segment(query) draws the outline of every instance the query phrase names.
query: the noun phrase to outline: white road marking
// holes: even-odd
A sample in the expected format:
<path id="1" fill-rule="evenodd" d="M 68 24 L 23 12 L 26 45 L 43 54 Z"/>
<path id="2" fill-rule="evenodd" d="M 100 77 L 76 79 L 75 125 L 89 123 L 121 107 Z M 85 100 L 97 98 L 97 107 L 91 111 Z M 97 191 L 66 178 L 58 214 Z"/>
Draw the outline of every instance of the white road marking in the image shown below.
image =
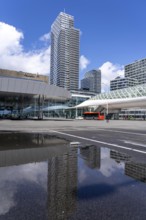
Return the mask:
<path id="1" fill-rule="evenodd" d="M 49 130 L 52 132 L 57 133 L 62 135 L 71 136 L 69 137 L 79 138 L 80 139 L 89 141 L 102 144 L 115 147 L 124 149 L 137 152 L 141 153 L 146 154 L 146 151 L 142 151 L 140 150 L 127 147 L 115 144 L 105 142 L 101 141 L 95 140 L 88 138 L 83 137 L 70 134 L 57 131 L 53 130 Z"/>
<path id="2" fill-rule="evenodd" d="M 129 132 L 116 130 L 113 130 L 109 129 L 111 130 L 107 129 L 98 129 L 98 128 L 95 130 L 102 130 L 112 132 L 122 133 L 126 134 L 124 133 L 128 134 L 139 135 L 146 136 L 146 134 L 137 133 L 133 132 Z"/>
<path id="3" fill-rule="evenodd" d="M 146 134 L 144 134 L 133 132 L 129 132 L 117 130 L 105 129 L 104 128 L 102 129 L 103 128 L 91 127 L 87 128 L 89 127 L 84 127 L 76 128 L 75 127 L 71 128 L 67 129 L 69 128 L 60 128 L 62 129 L 58 128 L 58 130 L 67 131 L 76 131 L 80 130 L 81 131 L 86 130 L 91 131 L 95 131 L 100 130 L 98 131 L 102 130 L 100 131 L 113 132 L 127 134 L 137 135 L 144 136 L 146 137 Z"/>
<path id="4" fill-rule="evenodd" d="M 146 147 L 146 145 L 145 145 L 141 143 L 134 142 L 125 140 L 123 140 L 125 144 L 126 143 L 137 146 Z"/>

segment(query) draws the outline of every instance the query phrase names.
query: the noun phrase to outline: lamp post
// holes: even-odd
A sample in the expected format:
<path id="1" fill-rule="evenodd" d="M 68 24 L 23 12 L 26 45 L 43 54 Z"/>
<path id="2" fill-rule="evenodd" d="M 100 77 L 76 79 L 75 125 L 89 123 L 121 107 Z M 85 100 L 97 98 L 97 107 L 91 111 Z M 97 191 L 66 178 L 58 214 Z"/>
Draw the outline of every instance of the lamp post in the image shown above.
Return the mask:
<path id="1" fill-rule="evenodd" d="M 106 107 L 106 121 L 109 122 L 108 115 L 109 109 L 108 102 L 107 100 Z M 101 83 L 107 87 L 109 93 L 109 85 L 104 83 Z"/>
<path id="2" fill-rule="evenodd" d="M 108 116 L 108 102 L 107 100 L 107 103 L 106 112 Z"/>

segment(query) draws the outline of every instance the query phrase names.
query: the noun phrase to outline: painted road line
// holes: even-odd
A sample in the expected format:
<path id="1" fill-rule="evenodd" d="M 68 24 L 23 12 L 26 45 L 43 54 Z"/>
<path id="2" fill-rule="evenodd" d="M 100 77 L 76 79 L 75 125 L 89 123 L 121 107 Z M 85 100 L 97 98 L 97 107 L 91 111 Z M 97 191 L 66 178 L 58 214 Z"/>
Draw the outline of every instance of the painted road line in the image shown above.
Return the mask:
<path id="1" fill-rule="evenodd" d="M 123 143 L 125 143 L 137 146 L 145 147 L 146 149 L 146 145 L 145 145 L 141 143 L 134 142 L 125 140 L 120 140 L 125 142 Z"/>
<path id="2" fill-rule="evenodd" d="M 102 130 L 100 131 L 113 132 L 127 134 L 136 135 L 145 136 L 146 138 L 146 134 L 144 134 L 133 132 L 125 132 L 127 131 L 123 132 L 125 131 L 113 130 L 105 129 L 93 127 L 88 127 L 90 128 L 85 127 L 75 128 L 74 127 L 70 129 L 62 128 L 64 129 L 61 128 L 60 130 L 58 127 L 58 130 L 65 131 L 79 131 L 77 130 L 81 131 L 85 130 L 86 132 L 86 130 L 91 131 L 95 131 L 100 130 L 98 131 Z"/>
<path id="3" fill-rule="evenodd" d="M 128 134 L 137 135 L 146 136 L 146 134 L 137 133 L 133 132 L 126 132 L 117 130 L 113 130 L 109 129 L 111 130 L 107 129 L 98 129 L 98 128 L 95 130 L 100 130 L 112 132 L 122 133 L 126 134 L 124 133 Z"/>
<path id="4" fill-rule="evenodd" d="M 63 135 L 71 137 L 78 138 L 84 140 L 90 141 L 96 143 L 98 143 L 106 145 L 111 146 L 118 148 L 124 149 L 137 152 L 141 153 L 146 154 L 146 151 L 142 151 L 140 150 L 127 147 L 115 144 L 105 142 L 101 141 L 95 140 L 88 138 L 83 137 L 70 134 L 57 131 L 54 130 L 50 130 L 50 132 L 52 132 Z"/>

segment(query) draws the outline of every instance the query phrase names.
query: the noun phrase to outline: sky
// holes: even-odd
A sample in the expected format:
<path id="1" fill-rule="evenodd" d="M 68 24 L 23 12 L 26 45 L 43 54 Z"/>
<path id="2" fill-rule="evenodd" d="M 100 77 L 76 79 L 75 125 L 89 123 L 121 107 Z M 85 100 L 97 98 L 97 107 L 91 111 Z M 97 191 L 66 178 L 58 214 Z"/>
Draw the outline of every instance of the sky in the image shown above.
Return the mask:
<path id="1" fill-rule="evenodd" d="M 146 7 L 146 0 L 0 0 L 0 68 L 49 75 L 50 71 L 50 32 L 52 24 L 60 12 L 64 11 L 74 17 L 74 27 L 80 30 L 80 79 L 82 79 L 87 71 L 94 69 L 101 69 L 102 75 L 102 90 L 104 91 L 109 89 L 109 81 L 118 76 L 124 76 L 124 66 L 137 60 L 146 58 L 146 15 L 145 11 Z"/>

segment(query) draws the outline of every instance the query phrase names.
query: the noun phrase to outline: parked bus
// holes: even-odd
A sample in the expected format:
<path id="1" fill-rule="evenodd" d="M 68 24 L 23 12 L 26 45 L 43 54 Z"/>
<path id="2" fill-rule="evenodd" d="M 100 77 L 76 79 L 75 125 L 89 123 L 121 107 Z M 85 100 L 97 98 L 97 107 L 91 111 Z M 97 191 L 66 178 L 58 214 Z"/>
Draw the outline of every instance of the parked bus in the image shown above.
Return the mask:
<path id="1" fill-rule="evenodd" d="M 105 118 L 104 113 L 96 112 L 84 112 L 83 114 L 83 118 L 86 119 L 91 119 L 100 120 L 104 120 Z"/>

